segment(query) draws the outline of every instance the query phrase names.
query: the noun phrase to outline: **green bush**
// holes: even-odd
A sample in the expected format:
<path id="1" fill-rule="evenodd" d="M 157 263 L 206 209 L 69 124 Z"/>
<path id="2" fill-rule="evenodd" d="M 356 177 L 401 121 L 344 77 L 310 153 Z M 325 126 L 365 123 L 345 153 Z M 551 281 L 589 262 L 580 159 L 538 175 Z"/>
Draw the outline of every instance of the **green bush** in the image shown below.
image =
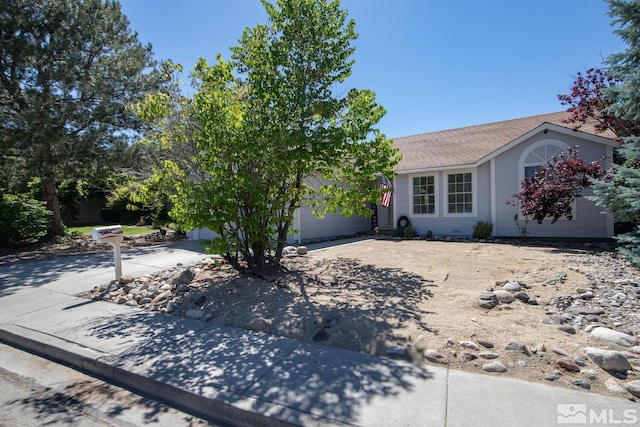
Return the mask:
<path id="1" fill-rule="evenodd" d="M 409 226 L 405 227 L 401 227 L 394 229 L 393 233 L 393 237 L 410 238 L 418 237 L 418 234 L 416 230 L 412 226 Z"/>
<path id="2" fill-rule="evenodd" d="M 482 221 L 478 221 L 473 228 L 473 238 L 484 239 L 488 238 L 492 233 L 492 223 Z"/>
<path id="3" fill-rule="evenodd" d="M 51 212 L 45 209 L 44 202 L 24 197 L 13 195 L 5 195 L 0 201 L 0 228 L 2 231 L 0 234 L 0 246 L 6 247 L 10 247 L 30 239 L 41 237 L 45 235 L 49 224 Z"/>

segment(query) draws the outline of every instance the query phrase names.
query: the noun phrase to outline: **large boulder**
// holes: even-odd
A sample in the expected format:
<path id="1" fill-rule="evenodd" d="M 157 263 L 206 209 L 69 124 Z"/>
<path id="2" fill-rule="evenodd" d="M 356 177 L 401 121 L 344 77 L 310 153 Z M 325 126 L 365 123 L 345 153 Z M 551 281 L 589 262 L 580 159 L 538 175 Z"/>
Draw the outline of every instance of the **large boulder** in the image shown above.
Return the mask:
<path id="1" fill-rule="evenodd" d="M 604 327 L 595 327 L 591 332 L 591 336 L 625 347 L 632 347 L 638 344 L 637 338 L 633 336 Z"/>
<path id="2" fill-rule="evenodd" d="M 607 371 L 618 372 L 625 372 L 633 368 L 632 366 L 623 354 L 617 351 L 605 350 L 592 347 L 586 347 L 585 350 L 586 356 L 601 368 Z"/>

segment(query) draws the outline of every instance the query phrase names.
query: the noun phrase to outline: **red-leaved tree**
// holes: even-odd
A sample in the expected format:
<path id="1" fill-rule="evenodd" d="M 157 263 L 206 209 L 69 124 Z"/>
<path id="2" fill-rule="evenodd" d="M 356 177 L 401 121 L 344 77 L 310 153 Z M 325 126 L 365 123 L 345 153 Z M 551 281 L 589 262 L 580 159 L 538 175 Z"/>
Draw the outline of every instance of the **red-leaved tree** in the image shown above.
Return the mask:
<path id="1" fill-rule="evenodd" d="M 522 215 L 533 218 L 540 224 L 544 219 L 550 218 L 552 224 L 562 217 L 572 219 L 572 205 L 575 199 L 580 196 L 581 192 L 590 185 L 590 178 L 605 180 L 609 175 L 609 171 L 602 167 L 602 161 L 604 157 L 596 161 L 587 163 L 578 156 L 578 146 L 574 146 L 554 157 L 534 175 L 523 180 L 521 184 L 522 191 L 512 196 L 515 198 L 506 203 L 519 207 Z"/>
<path id="2" fill-rule="evenodd" d="M 568 124 L 573 124 L 578 128 L 587 122 L 593 122 L 596 132 L 602 133 L 608 130 L 612 131 L 619 137 L 635 135 L 640 135 L 640 128 L 636 122 L 618 117 L 611 112 L 608 107 L 612 104 L 612 100 L 607 97 L 607 90 L 622 83 L 619 79 L 613 78 L 607 71 L 596 68 L 590 68 L 583 74 L 578 71 L 570 93 L 557 96 L 562 105 L 568 105 L 569 118 L 562 120 Z"/>

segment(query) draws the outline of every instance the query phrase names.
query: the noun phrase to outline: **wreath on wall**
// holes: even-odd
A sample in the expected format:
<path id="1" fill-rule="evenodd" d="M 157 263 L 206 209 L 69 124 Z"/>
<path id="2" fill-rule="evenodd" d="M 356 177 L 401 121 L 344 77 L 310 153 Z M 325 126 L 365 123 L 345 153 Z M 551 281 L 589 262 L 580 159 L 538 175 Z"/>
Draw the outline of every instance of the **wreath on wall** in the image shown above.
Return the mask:
<path id="1" fill-rule="evenodd" d="M 398 218 L 397 224 L 397 228 L 402 229 L 406 228 L 407 227 L 411 227 L 411 223 L 407 216 L 403 215 Z"/>

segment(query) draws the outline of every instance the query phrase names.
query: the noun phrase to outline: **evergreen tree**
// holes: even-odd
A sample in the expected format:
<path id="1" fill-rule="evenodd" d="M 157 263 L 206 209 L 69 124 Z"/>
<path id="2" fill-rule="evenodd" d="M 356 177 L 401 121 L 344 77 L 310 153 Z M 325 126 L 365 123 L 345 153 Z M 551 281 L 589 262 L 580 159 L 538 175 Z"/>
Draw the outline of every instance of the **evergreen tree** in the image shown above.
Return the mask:
<path id="1" fill-rule="evenodd" d="M 151 47 L 142 45 L 129 28 L 129 23 L 116 0 L 2 0 L 0 7 L 0 171 L 14 164 L 22 164 L 34 175 L 40 179 L 43 199 L 53 214 L 48 236 L 64 235 L 56 186 L 60 177 L 95 176 L 114 165 L 111 161 L 126 149 L 131 130 L 139 124 L 129 106 L 158 85 L 160 74 L 153 70 Z M 0 181 L 5 190 L 10 183 Z"/>
<path id="2" fill-rule="evenodd" d="M 613 19 L 613 24 L 620 27 L 614 31 L 628 46 L 624 52 L 612 55 L 607 60 L 609 75 L 622 83 L 606 89 L 607 98 L 614 100 L 608 108 L 609 112 L 624 120 L 640 124 L 640 1 L 609 0 L 609 14 Z M 616 220 L 632 223 L 633 231 L 616 237 L 624 245 L 620 250 L 635 262 L 640 265 L 640 136 L 632 135 L 623 138 L 624 145 L 619 149 L 621 164 L 614 166 L 615 172 L 612 180 L 595 182 L 593 199 L 601 206 L 614 213 Z"/>

